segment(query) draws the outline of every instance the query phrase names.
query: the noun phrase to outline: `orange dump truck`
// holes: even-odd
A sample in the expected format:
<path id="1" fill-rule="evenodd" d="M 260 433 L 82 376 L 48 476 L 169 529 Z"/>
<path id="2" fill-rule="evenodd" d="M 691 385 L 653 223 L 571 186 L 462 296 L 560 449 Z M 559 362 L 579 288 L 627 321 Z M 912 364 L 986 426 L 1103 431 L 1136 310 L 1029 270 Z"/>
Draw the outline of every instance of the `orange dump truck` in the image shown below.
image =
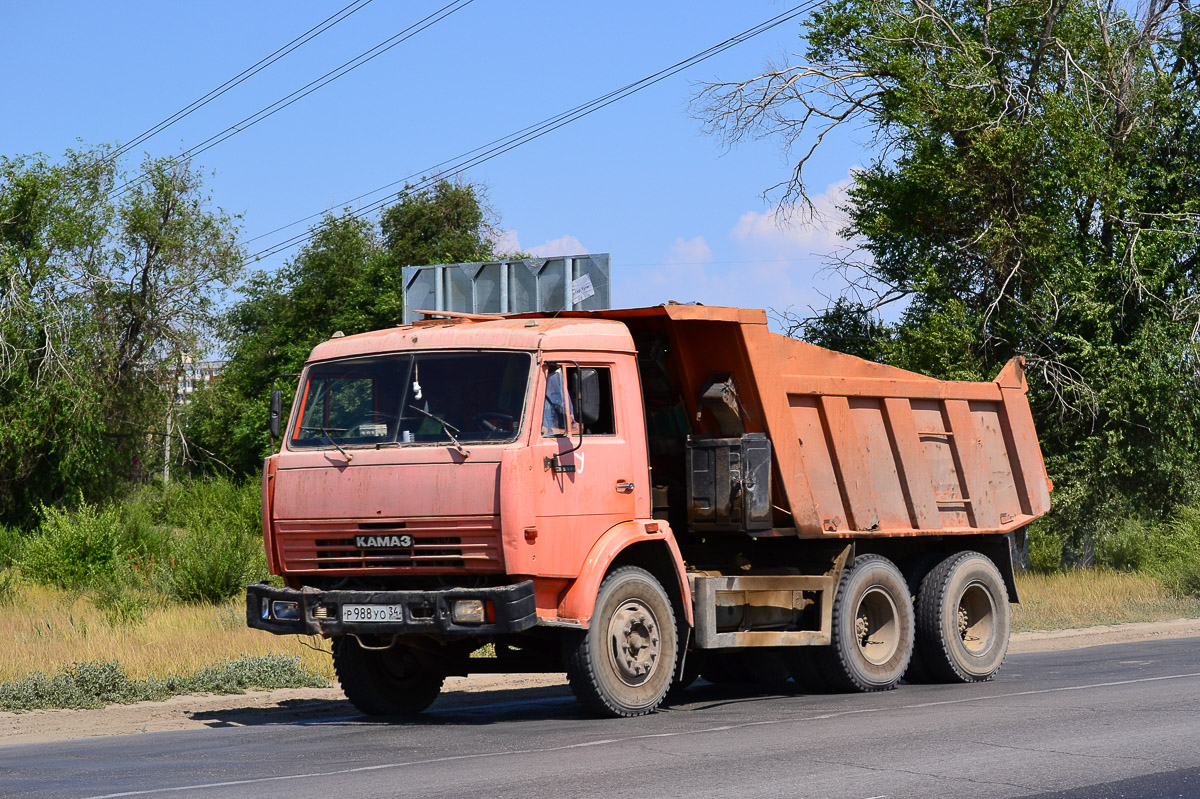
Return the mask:
<path id="1" fill-rule="evenodd" d="M 653 711 L 670 691 L 696 679 L 787 679 L 822 690 L 875 691 L 908 681 L 960 682 L 990 679 L 1007 651 L 1013 585 L 1012 545 L 1024 526 L 1049 510 L 1049 486 L 1017 360 L 990 383 L 944 382 L 772 334 L 762 310 L 669 305 L 648 308 L 501 317 L 442 314 L 411 325 L 329 340 L 315 347 L 303 372 L 280 450 L 265 461 L 263 527 L 268 563 L 286 587 L 257 584 L 248 588 L 248 623 L 274 633 L 330 637 L 336 674 L 348 698 L 366 714 L 418 713 L 435 699 L 447 675 L 565 670 L 578 700 L 601 715 L 630 716 Z M 272 432 L 279 437 L 279 394 L 272 397 Z M 469 657 L 490 642 L 494 656 Z"/>

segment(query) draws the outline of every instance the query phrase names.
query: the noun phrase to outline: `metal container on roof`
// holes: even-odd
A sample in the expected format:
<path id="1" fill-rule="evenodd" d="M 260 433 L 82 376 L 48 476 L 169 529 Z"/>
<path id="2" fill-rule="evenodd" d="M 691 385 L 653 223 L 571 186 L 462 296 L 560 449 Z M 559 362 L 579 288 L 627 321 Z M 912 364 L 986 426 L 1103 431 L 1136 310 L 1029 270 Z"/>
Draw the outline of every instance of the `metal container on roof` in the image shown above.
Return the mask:
<path id="1" fill-rule="evenodd" d="M 554 257 L 405 267 L 402 271 L 404 291 L 404 322 L 409 323 L 417 320 L 417 310 L 428 310 L 486 314 L 503 314 L 608 309 L 611 304 L 609 253 Z"/>

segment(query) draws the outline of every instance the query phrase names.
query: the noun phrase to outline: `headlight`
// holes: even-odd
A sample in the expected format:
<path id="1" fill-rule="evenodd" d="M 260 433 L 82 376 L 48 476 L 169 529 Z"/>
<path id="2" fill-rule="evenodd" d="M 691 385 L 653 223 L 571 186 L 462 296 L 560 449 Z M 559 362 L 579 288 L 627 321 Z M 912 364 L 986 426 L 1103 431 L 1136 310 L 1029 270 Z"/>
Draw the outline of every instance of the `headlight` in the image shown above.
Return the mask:
<path id="1" fill-rule="evenodd" d="M 300 619 L 300 607 L 298 602 L 292 601 L 275 600 L 271 604 L 271 614 L 276 620 L 283 621 L 293 621 Z"/>
<path id="2" fill-rule="evenodd" d="M 469 599 L 465 600 L 456 600 L 453 605 L 452 612 L 453 621 L 460 623 L 477 623 L 482 624 L 486 621 L 484 602 L 478 599 Z"/>

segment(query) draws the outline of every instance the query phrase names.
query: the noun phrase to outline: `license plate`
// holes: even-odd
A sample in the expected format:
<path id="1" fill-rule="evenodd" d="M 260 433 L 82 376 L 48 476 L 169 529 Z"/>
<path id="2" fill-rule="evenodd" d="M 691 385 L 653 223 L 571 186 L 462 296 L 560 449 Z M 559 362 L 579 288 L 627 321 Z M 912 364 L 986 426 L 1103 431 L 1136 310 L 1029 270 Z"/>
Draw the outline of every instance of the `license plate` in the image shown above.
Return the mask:
<path id="1" fill-rule="evenodd" d="M 402 605 L 370 604 L 369 605 L 352 604 L 342 606 L 342 622 L 378 622 L 399 621 L 403 619 Z"/>

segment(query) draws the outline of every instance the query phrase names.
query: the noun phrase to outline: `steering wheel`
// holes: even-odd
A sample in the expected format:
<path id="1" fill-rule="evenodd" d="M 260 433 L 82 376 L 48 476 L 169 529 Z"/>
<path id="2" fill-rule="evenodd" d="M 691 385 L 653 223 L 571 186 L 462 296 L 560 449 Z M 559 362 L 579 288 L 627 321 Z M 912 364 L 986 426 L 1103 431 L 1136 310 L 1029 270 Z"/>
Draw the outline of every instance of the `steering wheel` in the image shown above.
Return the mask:
<path id="1" fill-rule="evenodd" d="M 515 428 L 516 419 L 512 415 L 497 411 L 478 413 L 472 419 L 472 424 L 475 428 L 485 430 L 489 432 L 512 432 Z"/>

